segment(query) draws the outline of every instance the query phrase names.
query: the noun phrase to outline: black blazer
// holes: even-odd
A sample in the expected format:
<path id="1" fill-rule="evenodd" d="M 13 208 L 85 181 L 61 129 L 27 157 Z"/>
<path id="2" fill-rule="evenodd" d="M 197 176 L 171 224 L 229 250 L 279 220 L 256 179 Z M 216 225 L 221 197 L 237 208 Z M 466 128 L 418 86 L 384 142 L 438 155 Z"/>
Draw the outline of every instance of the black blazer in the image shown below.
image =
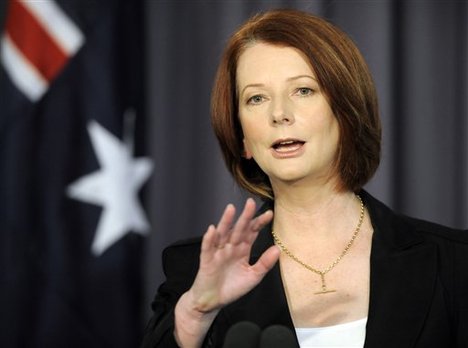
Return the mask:
<path id="1" fill-rule="evenodd" d="M 468 347 L 468 231 L 455 230 L 435 224 L 398 215 L 363 190 L 361 196 L 370 214 L 374 230 L 370 264 L 370 301 L 364 348 L 423 348 Z M 173 337 L 174 320 L 173 309 L 179 297 L 190 287 L 197 272 L 200 248 L 200 238 L 180 242 L 167 248 L 163 253 L 163 265 L 167 280 L 160 287 L 152 305 L 154 314 L 147 326 L 142 347 L 177 347 Z M 203 347 L 221 347 L 226 331 L 235 323 L 241 321 L 254 322 L 263 329 L 274 324 L 284 325 L 294 331 L 279 269 L 278 263 L 265 277 L 257 287 L 237 301 L 223 308 L 217 316 L 206 337 Z M 269 225 L 259 235 L 252 249 L 251 261 L 255 262 L 258 258 L 273 242 Z M 266 204 L 259 211 L 273 208 Z"/>

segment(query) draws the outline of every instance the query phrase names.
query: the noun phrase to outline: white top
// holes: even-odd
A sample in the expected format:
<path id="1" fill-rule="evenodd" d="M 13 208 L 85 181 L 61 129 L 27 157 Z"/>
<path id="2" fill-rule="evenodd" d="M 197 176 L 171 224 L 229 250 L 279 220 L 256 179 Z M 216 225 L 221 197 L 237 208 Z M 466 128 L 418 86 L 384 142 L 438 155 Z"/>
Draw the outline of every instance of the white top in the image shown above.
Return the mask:
<path id="1" fill-rule="evenodd" d="M 363 348 L 365 339 L 367 317 L 359 320 L 333 326 L 310 328 L 296 328 L 295 330 L 301 348 L 311 347 L 318 348 L 328 347 L 343 348 Z"/>

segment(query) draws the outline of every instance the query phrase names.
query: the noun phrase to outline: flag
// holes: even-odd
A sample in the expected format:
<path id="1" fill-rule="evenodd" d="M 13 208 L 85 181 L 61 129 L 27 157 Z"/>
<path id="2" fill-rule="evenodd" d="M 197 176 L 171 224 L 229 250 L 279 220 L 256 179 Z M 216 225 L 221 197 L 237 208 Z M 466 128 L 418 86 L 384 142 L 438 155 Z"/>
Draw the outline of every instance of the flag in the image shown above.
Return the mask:
<path id="1" fill-rule="evenodd" d="M 0 295 L 0 347 L 134 347 L 139 345 L 143 324 L 142 249 L 145 237 L 150 228 L 141 200 L 141 192 L 152 171 L 152 161 L 144 156 L 143 63 L 143 1 L 111 0 L 72 1 L 68 0 L 21 1 L 13 0 L 8 3 L 6 18 L 0 41 Z"/>

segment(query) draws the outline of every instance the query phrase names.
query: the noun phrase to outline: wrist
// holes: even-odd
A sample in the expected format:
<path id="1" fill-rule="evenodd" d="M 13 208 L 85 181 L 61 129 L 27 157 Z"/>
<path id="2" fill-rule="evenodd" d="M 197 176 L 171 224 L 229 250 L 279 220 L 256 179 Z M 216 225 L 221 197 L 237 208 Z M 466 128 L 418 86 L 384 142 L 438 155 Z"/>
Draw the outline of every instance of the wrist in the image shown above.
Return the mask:
<path id="1" fill-rule="evenodd" d="M 181 347 L 188 348 L 193 348 L 200 347 L 212 323 L 219 311 L 218 309 L 209 311 L 206 311 L 202 309 L 194 298 L 190 290 L 183 294 L 176 305 L 174 314 L 175 316 L 175 325 L 174 334 L 177 342 Z"/>

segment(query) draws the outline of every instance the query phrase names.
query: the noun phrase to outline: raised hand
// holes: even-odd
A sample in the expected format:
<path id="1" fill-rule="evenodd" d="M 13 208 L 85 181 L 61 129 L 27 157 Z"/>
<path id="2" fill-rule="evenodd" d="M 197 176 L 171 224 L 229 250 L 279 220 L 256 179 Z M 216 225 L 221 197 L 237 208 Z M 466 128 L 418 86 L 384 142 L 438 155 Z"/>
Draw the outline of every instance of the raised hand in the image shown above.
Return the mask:
<path id="1" fill-rule="evenodd" d="M 261 228 L 272 220 L 273 212 L 268 211 L 254 218 L 256 207 L 254 199 L 248 199 L 241 214 L 234 224 L 235 208 L 232 204 L 227 206 L 217 226 L 210 225 L 203 238 L 201 249 L 199 270 L 191 289 L 182 296 L 177 304 L 175 312 L 176 319 L 175 332 L 176 339 L 181 347 L 199 347 L 206 332 L 220 309 L 224 306 L 236 300 L 247 293 L 257 285 L 278 260 L 281 251 L 274 245 L 265 251 L 255 264 L 249 265 L 249 259 L 252 246 Z"/>
<path id="2" fill-rule="evenodd" d="M 206 312 L 220 308 L 234 301 L 248 292 L 259 283 L 266 273 L 271 269 L 278 259 L 280 250 L 274 246 L 267 250 L 253 266 L 249 264 L 250 251 L 253 243 L 262 227 L 271 221 L 273 215 L 272 211 L 268 211 L 253 219 L 256 209 L 254 199 L 248 199 L 242 212 L 237 221 L 233 224 L 235 209 L 233 205 L 227 206 L 217 226 L 210 225 L 203 239 L 201 250 L 199 271 L 191 290 L 199 311 Z"/>

